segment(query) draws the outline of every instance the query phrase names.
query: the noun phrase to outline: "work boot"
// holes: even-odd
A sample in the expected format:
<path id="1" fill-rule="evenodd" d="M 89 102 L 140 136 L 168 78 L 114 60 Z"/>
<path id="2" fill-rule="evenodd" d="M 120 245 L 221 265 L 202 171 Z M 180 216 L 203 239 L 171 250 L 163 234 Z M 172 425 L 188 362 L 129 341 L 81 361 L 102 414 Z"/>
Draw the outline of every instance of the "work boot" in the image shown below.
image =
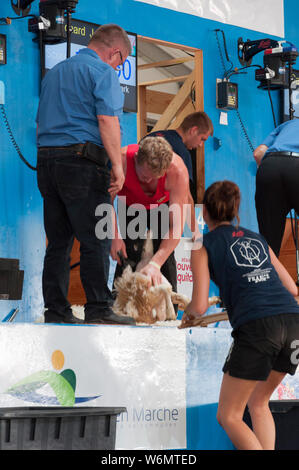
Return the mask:
<path id="1" fill-rule="evenodd" d="M 94 314 L 91 318 L 85 318 L 85 323 L 88 324 L 108 324 L 129 325 L 136 325 L 135 319 L 131 318 L 133 317 L 116 315 L 113 311 L 113 310 L 109 308 L 97 314 L 98 315 Z"/>

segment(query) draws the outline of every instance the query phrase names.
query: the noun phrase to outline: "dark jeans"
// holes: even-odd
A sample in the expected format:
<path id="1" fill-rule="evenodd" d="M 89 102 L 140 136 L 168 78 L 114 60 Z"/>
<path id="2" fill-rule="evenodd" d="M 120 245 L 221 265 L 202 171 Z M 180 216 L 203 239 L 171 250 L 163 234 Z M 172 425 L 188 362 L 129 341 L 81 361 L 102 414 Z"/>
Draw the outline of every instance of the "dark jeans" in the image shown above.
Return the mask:
<path id="1" fill-rule="evenodd" d="M 132 239 L 126 234 L 122 233 L 121 226 L 120 227 L 120 232 L 125 243 L 128 259 L 134 263 L 132 267 L 134 271 L 141 258 L 143 246 L 146 238 L 146 231 L 143 238 Z M 157 211 L 157 224 L 155 227 L 151 227 L 151 213 L 157 209 L 146 210 L 147 227 L 153 230 L 153 251 L 155 254 L 158 250 L 163 238 L 169 229 L 169 224 L 162 223 L 161 212 Z M 161 272 L 170 283 L 174 292 L 177 292 L 177 270 L 174 252 L 172 252 L 161 268 Z M 117 263 L 114 278 L 114 280 L 122 275 L 124 267 L 118 264 Z M 126 227 L 128 228 L 136 216 L 126 216 Z M 121 211 L 124 210 L 120 203 L 119 207 Z M 174 305 L 175 310 L 177 313 L 177 305 Z M 136 229 L 138 229 L 137 225 Z"/>
<path id="2" fill-rule="evenodd" d="M 111 242 L 109 238 L 101 240 L 96 237 L 95 230 L 97 222 L 103 217 L 95 215 L 96 207 L 100 204 L 112 204 L 108 190 L 110 182 L 110 172 L 107 167 L 98 165 L 71 152 L 61 151 L 57 149 L 39 150 L 37 169 L 38 186 L 44 201 L 44 225 L 48 243 L 45 254 L 42 281 L 44 301 L 46 310 L 45 321 L 56 321 L 70 317 L 72 313 L 70 304 L 67 298 L 69 285 L 70 265 L 70 256 L 75 236 L 80 244 L 80 274 L 87 301 L 85 305 L 85 319 L 90 320 L 97 317 L 112 304 L 112 296 L 108 284 L 110 262 L 109 257 Z"/>

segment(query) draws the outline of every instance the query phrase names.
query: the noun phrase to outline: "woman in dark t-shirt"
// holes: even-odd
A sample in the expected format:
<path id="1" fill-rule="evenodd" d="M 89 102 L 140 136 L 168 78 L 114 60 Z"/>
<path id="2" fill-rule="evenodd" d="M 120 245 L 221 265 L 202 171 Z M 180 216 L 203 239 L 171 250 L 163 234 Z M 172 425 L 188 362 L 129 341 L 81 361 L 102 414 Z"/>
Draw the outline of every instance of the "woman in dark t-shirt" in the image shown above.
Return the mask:
<path id="1" fill-rule="evenodd" d="M 203 240 L 203 246 L 191 251 L 191 263 L 194 287 L 191 301 L 182 317 L 182 325 L 194 317 L 203 315 L 208 308 L 208 301 L 210 278 L 219 288 L 220 296 L 225 305 L 232 328 L 233 342 L 223 368 L 224 374 L 220 393 L 217 418 L 227 433 L 235 447 L 240 450 L 273 450 L 275 445 L 275 425 L 269 406 L 269 401 L 275 389 L 287 374 L 295 374 L 298 363 L 299 315 L 299 306 L 294 297 L 298 295 L 296 284 L 261 235 L 242 227 L 231 225 L 236 218 L 239 223 L 238 213 L 240 201 L 240 191 L 235 183 L 228 181 L 222 181 L 212 184 L 206 191 L 204 197 L 203 215 L 209 229 Z M 246 405 L 248 405 L 253 428 L 253 432 L 242 419 Z"/>

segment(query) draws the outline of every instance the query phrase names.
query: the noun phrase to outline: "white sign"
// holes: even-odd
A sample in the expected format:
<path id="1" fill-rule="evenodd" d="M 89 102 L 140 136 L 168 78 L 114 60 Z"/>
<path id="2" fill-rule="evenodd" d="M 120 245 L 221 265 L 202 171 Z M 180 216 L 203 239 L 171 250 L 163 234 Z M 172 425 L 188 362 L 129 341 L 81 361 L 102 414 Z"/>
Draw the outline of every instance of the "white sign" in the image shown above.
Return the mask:
<path id="1" fill-rule="evenodd" d="M 35 324 L 2 324 L 0 328 L 0 407 L 61 406 L 126 407 L 127 411 L 118 416 L 116 440 L 116 449 L 177 449 L 186 447 L 186 337 L 185 332 L 176 328 L 101 326 L 79 326 Z"/>
<path id="2" fill-rule="evenodd" d="M 141 2 L 193 15 L 212 20 L 266 33 L 275 36 L 284 37 L 284 4 L 283 0 L 224 0 L 138 0 L 134 0 Z"/>
<path id="3" fill-rule="evenodd" d="M 192 241 L 191 232 L 186 223 L 182 238 L 181 239 L 175 250 L 175 256 L 177 268 L 177 289 L 178 293 L 185 295 L 191 299 L 192 295 L 193 285 L 193 279 L 190 261 L 191 255 L 191 249 L 194 248 L 194 244 Z M 199 232 L 196 238 L 197 242 L 196 247 L 200 247 L 200 238 L 203 234 L 205 226 L 202 209 L 202 204 L 196 204 L 195 209 L 195 214 Z"/>
<path id="4" fill-rule="evenodd" d="M 175 250 L 175 254 L 177 269 L 177 289 L 178 293 L 185 295 L 191 300 L 192 296 L 193 284 L 193 279 L 190 261 L 191 252 L 191 248 L 192 240 L 183 237 L 179 243 Z"/>

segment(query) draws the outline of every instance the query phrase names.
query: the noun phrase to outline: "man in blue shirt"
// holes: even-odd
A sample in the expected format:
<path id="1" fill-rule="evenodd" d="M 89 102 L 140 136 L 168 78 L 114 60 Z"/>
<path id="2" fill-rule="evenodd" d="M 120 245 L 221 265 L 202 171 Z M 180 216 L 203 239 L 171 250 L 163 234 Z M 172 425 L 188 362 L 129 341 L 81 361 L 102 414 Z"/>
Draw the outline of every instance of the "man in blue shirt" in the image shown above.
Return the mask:
<path id="1" fill-rule="evenodd" d="M 44 260 L 43 279 L 43 293 L 46 311 L 45 322 L 54 323 L 79 323 L 77 319 L 73 317 L 71 307 L 67 299 L 69 280 L 70 254 L 75 236 L 80 244 L 80 274 L 83 287 L 86 295 L 85 323 L 107 323 L 130 324 L 135 323 L 132 319 L 115 315 L 111 308 L 113 298 L 108 287 L 110 238 L 98 239 L 94 229 L 101 218 L 95 210 L 101 204 L 111 204 L 111 198 L 123 187 L 124 177 L 121 159 L 121 136 L 119 119 L 123 106 L 123 96 L 115 69 L 122 65 L 131 51 L 131 43 L 125 31 L 117 25 L 102 25 L 96 30 L 87 47 L 74 56 L 59 63 L 48 72 L 43 80 L 37 117 L 38 132 L 37 136 L 38 156 L 37 171 L 38 185 L 44 201 L 44 224 L 48 243 Z"/>
<path id="2" fill-rule="evenodd" d="M 299 194 L 298 190 L 299 172 L 299 120 L 295 119 L 286 122 L 278 126 L 254 151 L 254 157 L 257 163 L 258 167 L 256 178 L 256 191 L 255 200 L 259 230 L 278 257 L 285 228 L 287 214 L 293 209 L 299 214 Z"/>

